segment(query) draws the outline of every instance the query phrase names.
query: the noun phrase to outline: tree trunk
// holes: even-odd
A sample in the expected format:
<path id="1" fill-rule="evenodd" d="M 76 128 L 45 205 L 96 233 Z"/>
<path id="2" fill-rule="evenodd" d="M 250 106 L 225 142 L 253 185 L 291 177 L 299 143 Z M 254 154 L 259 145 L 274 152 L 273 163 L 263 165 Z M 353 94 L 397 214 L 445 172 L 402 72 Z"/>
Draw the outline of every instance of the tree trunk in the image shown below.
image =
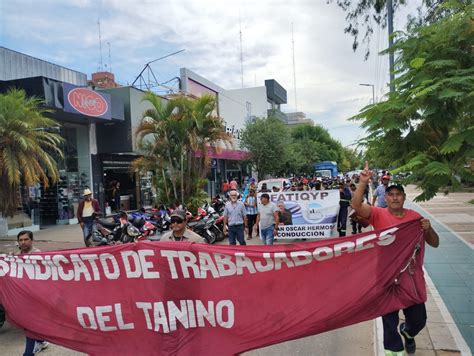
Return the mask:
<path id="1" fill-rule="evenodd" d="M 162 173 L 164 181 L 164 187 L 166 196 L 166 200 L 169 201 L 170 201 L 169 192 L 167 185 L 167 182 L 165 172 L 163 168 L 162 169 Z"/>
<path id="2" fill-rule="evenodd" d="M 181 204 L 184 205 L 184 154 L 182 151 L 181 156 L 181 160 L 180 164 L 181 168 Z"/>
<path id="3" fill-rule="evenodd" d="M 178 200 L 178 196 L 176 186 L 176 180 L 175 171 L 172 160 L 171 156 L 168 151 L 168 158 L 170 166 L 169 169 L 171 182 L 172 184 L 174 196 L 174 200 L 176 201 Z"/>

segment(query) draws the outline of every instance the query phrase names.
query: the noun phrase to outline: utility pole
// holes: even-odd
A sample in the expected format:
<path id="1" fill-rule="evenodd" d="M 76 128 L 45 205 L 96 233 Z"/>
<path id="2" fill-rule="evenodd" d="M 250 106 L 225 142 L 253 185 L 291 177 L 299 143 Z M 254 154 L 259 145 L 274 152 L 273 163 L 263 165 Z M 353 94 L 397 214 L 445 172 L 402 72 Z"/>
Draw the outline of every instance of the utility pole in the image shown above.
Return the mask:
<path id="1" fill-rule="evenodd" d="M 103 62 L 102 51 L 101 34 L 100 18 L 99 18 L 97 23 L 98 25 L 99 42 L 100 58 L 99 67 L 99 71 L 103 71 Z"/>
<path id="2" fill-rule="evenodd" d="M 297 96 L 296 81 L 296 77 L 295 54 L 294 35 L 294 31 L 293 22 L 292 25 L 292 51 L 293 69 L 294 88 L 295 106 L 295 112 L 298 112 L 297 103 Z"/>
<path id="3" fill-rule="evenodd" d="M 242 35 L 242 29 L 241 22 L 240 9 L 239 12 L 239 26 L 240 44 L 240 56 L 241 74 L 241 85 L 243 89 L 244 87 L 244 83 L 243 64 L 243 54 Z"/>
<path id="4" fill-rule="evenodd" d="M 393 40 L 392 36 L 393 30 L 393 9 L 392 0 L 387 0 L 387 10 L 388 30 L 389 48 L 392 48 L 393 44 Z M 393 52 L 389 52 L 389 56 L 390 86 L 390 92 L 394 92 L 394 54 Z"/>
<path id="5" fill-rule="evenodd" d="M 108 48 L 109 65 L 109 72 L 112 72 L 111 57 L 111 55 L 110 42 L 107 42 Z"/>

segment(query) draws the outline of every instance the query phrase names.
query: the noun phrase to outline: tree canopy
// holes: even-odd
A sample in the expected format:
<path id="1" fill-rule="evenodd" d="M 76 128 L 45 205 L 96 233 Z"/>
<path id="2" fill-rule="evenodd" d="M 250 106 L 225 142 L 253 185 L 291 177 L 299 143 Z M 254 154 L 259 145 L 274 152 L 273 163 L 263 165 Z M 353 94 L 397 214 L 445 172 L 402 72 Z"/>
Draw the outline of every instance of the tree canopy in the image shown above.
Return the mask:
<path id="1" fill-rule="evenodd" d="M 266 119 L 259 118 L 254 122 L 248 122 L 243 132 L 240 146 L 250 151 L 249 159 L 259 174 L 259 178 L 269 175 L 274 176 L 303 175 L 310 175 L 314 173 L 314 164 L 321 161 L 336 161 L 340 171 L 346 171 L 359 166 L 360 162 L 359 155 L 353 150 L 343 147 L 340 142 L 331 137 L 328 131 L 320 125 L 299 125 L 293 128 L 288 127 L 276 118 L 270 117 Z"/>
<path id="2" fill-rule="evenodd" d="M 287 149 L 289 142 L 289 133 L 283 123 L 279 119 L 272 117 L 267 118 L 258 118 L 252 122 L 247 122 L 241 136 L 240 146 L 249 151 L 249 160 L 257 171 L 259 180 L 266 175 L 279 175 L 285 168 Z"/>
<path id="3" fill-rule="evenodd" d="M 390 50 L 395 52 L 396 56 L 395 68 L 397 76 L 395 83 L 395 92 L 391 93 L 387 99 L 377 104 L 366 107 L 352 119 L 362 121 L 362 125 L 368 131 L 368 135 L 361 143 L 367 147 L 368 154 L 381 166 L 393 166 L 398 167 L 397 171 L 413 171 L 409 181 L 417 182 L 423 191 L 416 200 L 427 200 L 434 196 L 440 187 L 447 185 L 458 187 L 461 179 L 468 181 L 474 181 L 473 172 L 466 167 L 467 161 L 474 157 L 474 58 L 473 53 L 474 43 L 472 15 L 474 9 L 473 5 L 466 6 L 457 2 L 449 2 L 444 5 L 450 14 L 442 19 L 429 25 L 418 27 L 409 33 L 397 32 L 394 45 Z"/>

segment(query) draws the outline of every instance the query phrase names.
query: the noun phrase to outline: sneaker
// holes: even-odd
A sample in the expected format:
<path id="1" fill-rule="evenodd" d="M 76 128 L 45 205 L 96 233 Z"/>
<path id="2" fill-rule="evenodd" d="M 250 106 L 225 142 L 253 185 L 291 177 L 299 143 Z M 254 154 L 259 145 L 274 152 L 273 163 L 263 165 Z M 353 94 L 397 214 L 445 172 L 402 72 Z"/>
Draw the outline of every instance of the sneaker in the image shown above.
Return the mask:
<path id="1" fill-rule="evenodd" d="M 400 332 L 400 333 L 404 339 L 405 350 L 407 354 L 414 354 L 416 350 L 416 343 L 414 337 L 409 336 L 407 332 L 405 330 L 405 322 L 401 323 L 399 328 Z"/>
<path id="2" fill-rule="evenodd" d="M 35 345 L 33 352 L 33 354 L 39 353 L 40 352 L 47 348 L 49 346 L 49 342 L 45 341 L 41 342 L 36 342 Z"/>

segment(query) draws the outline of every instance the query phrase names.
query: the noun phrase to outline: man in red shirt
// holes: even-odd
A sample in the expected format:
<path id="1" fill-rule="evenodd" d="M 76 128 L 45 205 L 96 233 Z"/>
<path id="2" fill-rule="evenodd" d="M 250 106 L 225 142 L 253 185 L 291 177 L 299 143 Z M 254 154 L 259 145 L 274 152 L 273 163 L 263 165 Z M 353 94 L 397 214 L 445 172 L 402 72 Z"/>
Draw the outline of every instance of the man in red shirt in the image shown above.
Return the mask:
<path id="1" fill-rule="evenodd" d="M 370 224 L 377 230 L 409 221 L 421 218 L 421 227 L 424 231 L 424 236 L 426 243 L 435 248 L 439 246 L 439 236 L 432 228 L 429 220 L 424 218 L 419 214 L 412 210 L 404 208 L 404 204 L 406 197 L 403 187 L 399 185 L 388 186 L 385 191 L 385 201 L 388 208 L 383 208 L 372 206 L 363 202 L 363 198 L 364 192 L 372 175 L 366 161 L 364 169 L 360 174 L 359 184 L 353 196 L 352 205 L 358 216 L 369 220 Z M 384 331 L 384 343 L 385 355 L 402 356 L 404 348 L 408 354 L 414 354 L 416 349 L 415 336 L 423 329 L 426 324 L 426 312 L 425 303 L 420 303 L 403 309 L 405 317 L 405 322 L 400 324 L 398 333 L 399 311 L 395 311 L 382 316 Z M 404 339 L 405 345 L 401 339 L 400 332 Z"/>

